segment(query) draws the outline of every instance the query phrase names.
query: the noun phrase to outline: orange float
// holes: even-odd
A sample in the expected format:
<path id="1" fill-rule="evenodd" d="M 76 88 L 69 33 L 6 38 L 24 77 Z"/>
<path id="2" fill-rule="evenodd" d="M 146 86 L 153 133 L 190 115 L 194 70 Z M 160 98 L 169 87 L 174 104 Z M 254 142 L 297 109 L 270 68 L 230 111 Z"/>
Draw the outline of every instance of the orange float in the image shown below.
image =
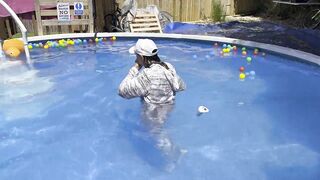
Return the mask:
<path id="1" fill-rule="evenodd" d="M 14 47 L 18 49 L 21 52 L 25 51 L 24 50 L 24 44 L 22 40 L 16 39 L 8 39 L 10 40 L 5 40 L 3 44 L 3 50 L 6 51 L 10 48 Z"/>
<path id="2" fill-rule="evenodd" d="M 14 57 L 15 58 L 19 56 L 20 54 L 20 50 L 18 48 L 14 47 L 10 47 L 5 50 L 5 54 L 11 57 Z"/>

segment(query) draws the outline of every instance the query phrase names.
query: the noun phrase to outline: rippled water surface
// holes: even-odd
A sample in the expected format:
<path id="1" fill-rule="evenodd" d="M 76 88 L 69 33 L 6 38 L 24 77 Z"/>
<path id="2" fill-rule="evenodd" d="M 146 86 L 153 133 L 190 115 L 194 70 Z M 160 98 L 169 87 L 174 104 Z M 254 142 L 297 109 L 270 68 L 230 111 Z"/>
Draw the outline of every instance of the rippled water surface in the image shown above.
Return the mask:
<path id="1" fill-rule="evenodd" d="M 175 66 L 178 73 L 187 84 L 187 89 L 177 94 L 175 106 L 159 108 L 157 112 L 164 117 L 165 123 L 154 123 L 144 119 L 145 105 L 137 98 L 129 100 L 123 99 L 116 94 L 118 86 L 134 62 L 135 56 L 129 55 L 128 48 L 134 44 L 136 40 L 118 40 L 113 43 L 107 42 L 101 44 L 70 47 L 65 49 L 34 49 L 31 53 L 34 63 L 33 67 L 29 67 L 22 61 L 1 61 L 0 66 L 0 180 L 45 180 L 120 179 L 212 179 L 229 180 L 268 179 L 313 180 L 320 179 L 320 142 L 318 138 L 320 134 L 320 68 L 266 52 L 266 56 L 253 56 L 252 50 L 247 51 L 253 60 L 249 63 L 242 57 L 240 49 L 225 56 L 220 55 L 221 49 L 210 44 L 185 41 L 156 40 L 161 58 Z M 241 65 L 245 67 L 247 76 L 244 81 L 239 80 L 239 69 Z M 201 104 L 209 108 L 209 112 L 199 116 L 196 111 Z"/>

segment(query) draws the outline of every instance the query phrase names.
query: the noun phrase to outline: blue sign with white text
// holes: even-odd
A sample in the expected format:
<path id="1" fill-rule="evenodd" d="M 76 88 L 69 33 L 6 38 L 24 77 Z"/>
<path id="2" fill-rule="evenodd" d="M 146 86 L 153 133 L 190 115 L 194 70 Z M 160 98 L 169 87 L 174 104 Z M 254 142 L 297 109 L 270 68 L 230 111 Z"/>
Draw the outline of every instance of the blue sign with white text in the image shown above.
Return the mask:
<path id="1" fill-rule="evenodd" d="M 74 5 L 74 15 L 83 15 L 84 13 L 84 7 L 82 2 L 75 2 Z"/>

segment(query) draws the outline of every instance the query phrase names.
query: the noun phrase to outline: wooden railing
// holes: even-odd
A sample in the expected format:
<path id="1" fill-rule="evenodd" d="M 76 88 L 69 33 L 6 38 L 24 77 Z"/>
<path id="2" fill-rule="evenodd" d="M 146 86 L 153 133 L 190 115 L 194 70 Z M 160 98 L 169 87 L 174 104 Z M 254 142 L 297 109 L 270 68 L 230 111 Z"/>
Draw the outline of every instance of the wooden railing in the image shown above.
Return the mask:
<path id="1" fill-rule="evenodd" d="M 35 8 L 37 23 L 38 35 L 57 33 L 63 33 L 84 32 L 94 32 L 93 17 L 93 13 L 92 0 L 35 0 Z M 69 3 L 70 7 L 70 21 L 59 21 L 57 17 L 58 16 L 57 7 L 57 3 L 64 3 L 62 2 Z M 82 2 L 84 7 L 83 14 L 81 15 L 74 15 L 75 10 L 74 9 L 74 2 Z"/>

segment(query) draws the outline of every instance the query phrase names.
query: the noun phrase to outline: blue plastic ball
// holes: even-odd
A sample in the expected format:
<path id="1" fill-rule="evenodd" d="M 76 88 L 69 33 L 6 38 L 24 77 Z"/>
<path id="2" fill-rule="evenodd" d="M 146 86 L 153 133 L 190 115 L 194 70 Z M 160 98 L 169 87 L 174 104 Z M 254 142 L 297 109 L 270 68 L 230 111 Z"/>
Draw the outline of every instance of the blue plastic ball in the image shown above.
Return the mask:
<path id="1" fill-rule="evenodd" d="M 255 76 L 256 72 L 255 74 L 255 71 L 250 71 L 250 75 Z"/>

